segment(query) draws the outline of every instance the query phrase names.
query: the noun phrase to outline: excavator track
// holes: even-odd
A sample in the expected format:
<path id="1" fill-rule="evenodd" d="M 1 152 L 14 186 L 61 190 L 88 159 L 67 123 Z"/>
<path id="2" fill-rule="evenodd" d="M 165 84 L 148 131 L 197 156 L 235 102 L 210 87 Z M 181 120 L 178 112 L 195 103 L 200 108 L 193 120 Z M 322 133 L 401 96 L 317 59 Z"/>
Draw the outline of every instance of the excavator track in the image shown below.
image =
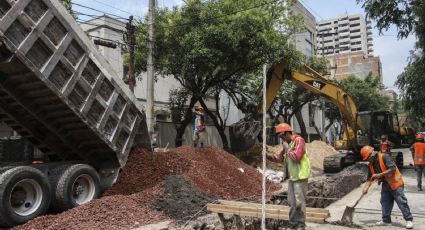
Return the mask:
<path id="1" fill-rule="evenodd" d="M 323 166 L 325 174 L 326 173 L 335 173 L 340 172 L 343 168 L 344 164 L 344 155 L 343 155 L 339 153 L 324 158 Z"/>

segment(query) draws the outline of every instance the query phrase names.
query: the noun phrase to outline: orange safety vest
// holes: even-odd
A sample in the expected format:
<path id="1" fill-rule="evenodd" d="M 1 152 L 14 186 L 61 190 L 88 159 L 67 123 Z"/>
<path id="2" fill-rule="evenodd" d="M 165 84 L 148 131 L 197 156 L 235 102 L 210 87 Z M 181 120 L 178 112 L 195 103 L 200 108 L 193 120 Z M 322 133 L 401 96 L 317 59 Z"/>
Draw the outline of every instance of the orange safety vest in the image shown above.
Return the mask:
<path id="1" fill-rule="evenodd" d="M 415 165 L 425 165 L 425 143 L 421 142 L 417 142 L 415 143 L 414 144 L 414 161 Z"/>
<path id="2" fill-rule="evenodd" d="M 390 176 L 384 179 L 389 184 L 391 189 L 394 190 L 403 185 L 404 185 L 404 180 L 403 182 L 402 175 L 396 165 L 396 172 L 394 173 Z M 380 152 L 378 155 L 378 159 L 381 170 L 383 172 L 387 170 L 387 168 L 384 163 L 383 158 L 383 156 Z M 372 175 L 375 174 L 375 171 L 372 163 L 369 164 Z"/>

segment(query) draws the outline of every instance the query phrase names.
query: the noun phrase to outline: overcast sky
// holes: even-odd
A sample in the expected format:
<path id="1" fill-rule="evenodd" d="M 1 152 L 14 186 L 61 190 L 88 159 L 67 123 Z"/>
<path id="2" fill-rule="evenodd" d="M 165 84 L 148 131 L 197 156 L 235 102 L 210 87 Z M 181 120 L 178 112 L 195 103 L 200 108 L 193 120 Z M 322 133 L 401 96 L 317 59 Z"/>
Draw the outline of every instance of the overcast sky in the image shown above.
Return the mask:
<path id="1" fill-rule="evenodd" d="M 414 36 L 399 41 L 396 36 L 396 29 L 392 28 L 388 31 L 384 33 L 384 36 L 380 36 L 374 27 L 373 34 L 374 56 L 380 56 L 382 64 L 384 86 L 395 89 L 394 84 L 398 75 L 402 72 L 407 63 L 407 59 L 409 55 L 409 51 L 413 49 L 415 40 Z M 356 0 L 301 0 L 300 2 L 315 16 L 317 21 L 333 18 L 345 13 L 352 14 L 364 13 L 362 7 L 356 4 Z M 84 5 L 127 18 L 131 14 L 137 17 L 142 17 L 148 10 L 148 0 L 94 0 L 90 1 L 82 0 L 73 0 L 73 2 Z M 170 7 L 183 4 L 183 0 L 157 0 L 158 7 Z M 74 5 L 74 10 L 89 14 L 93 14 L 97 12 L 94 12 Z"/>

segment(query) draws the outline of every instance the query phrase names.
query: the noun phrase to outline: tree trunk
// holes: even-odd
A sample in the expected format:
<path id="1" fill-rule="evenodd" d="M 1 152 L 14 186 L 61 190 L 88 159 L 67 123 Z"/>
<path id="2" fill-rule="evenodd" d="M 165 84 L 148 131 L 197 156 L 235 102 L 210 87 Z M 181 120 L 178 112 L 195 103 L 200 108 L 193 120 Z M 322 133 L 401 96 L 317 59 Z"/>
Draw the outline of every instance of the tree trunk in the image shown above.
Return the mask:
<path id="1" fill-rule="evenodd" d="M 182 137 L 183 137 L 185 130 L 187 126 L 192 120 L 193 116 L 192 113 L 192 109 L 195 104 L 197 101 L 197 99 L 193 97 L 192 96 L 189 106 L 186 111 L 184 120 L 180 123 L 180 125 L 176 127 L 176 130 L 175 147 L 178 147 L 182 145 L 183 143 Z"/>
<path id="2" fill-rule="evenodd" d="M 300 134 L 303 138 L 307 140 L 307 137 L 306 126 L 302 116 L 301 110 L 299 110 L 295 112 L 295 116 L 297 120 L 301 130 L 301 134 Z"/>
<path id="3" fill-rule="evenodd" d="M 219 133 L 221 139 L 223 144 L 223 149 L 228 150 L 229 150 L 229 144 L 227 140 L 227 137 L 225 133 L 225 123 L 224 125 L 220 125 L 219 120 L 218 122 L 217 116 L 208 109 L 203 99 L 199 99 L 200 103 L 208 115 L 213 121 L 214 125 Z M 219 114 L 219 111 L 218 112 Z"/>

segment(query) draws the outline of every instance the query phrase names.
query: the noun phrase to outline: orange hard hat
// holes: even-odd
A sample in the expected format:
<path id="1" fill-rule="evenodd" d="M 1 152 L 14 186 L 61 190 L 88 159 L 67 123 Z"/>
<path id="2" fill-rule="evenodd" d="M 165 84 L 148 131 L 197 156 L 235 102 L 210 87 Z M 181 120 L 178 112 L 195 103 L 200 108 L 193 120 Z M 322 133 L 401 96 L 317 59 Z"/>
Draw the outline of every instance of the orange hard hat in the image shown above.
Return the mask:
<path id="1" fill-rule="evenodd" d="M 416 135 L 416 139 L 424 139 L 424 135 L 421 133 L 417 133 Z"/>
<path id="2" fill-rule="evenodd" d="M 292 129 L 290 125 L 286 123 L 281 123 L 275 127 L 275 130 L 276 134 L 283 132 L 292 132 Z"/>
<path id="3" fill-rule="evenodd" d="M 360 153 L 363 159 L 363 160 L 367 160 L 372 152 L 374 151 L 374 148 L 370 146 L 365 146 L 361 149 Z"/>

